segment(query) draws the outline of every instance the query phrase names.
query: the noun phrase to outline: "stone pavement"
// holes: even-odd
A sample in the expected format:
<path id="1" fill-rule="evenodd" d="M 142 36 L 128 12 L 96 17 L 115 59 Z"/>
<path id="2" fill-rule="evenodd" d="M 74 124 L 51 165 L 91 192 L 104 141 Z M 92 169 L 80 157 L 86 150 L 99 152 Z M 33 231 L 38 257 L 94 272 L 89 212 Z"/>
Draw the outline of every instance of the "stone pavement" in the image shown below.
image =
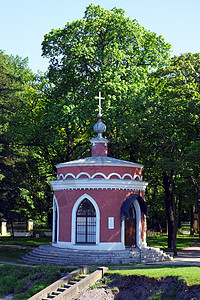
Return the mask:
<path id="1" fill-rule="evenodd" d="M 178 251 L 178 256 L 173 259 L 172 261 L 166 261 L 162 262 L 162 264 L 167 265 L 191 265 L 200 266 L 200 242 L 196 243 L 195 243 L 191 246 L 184 249 L 180 251 Z"/>

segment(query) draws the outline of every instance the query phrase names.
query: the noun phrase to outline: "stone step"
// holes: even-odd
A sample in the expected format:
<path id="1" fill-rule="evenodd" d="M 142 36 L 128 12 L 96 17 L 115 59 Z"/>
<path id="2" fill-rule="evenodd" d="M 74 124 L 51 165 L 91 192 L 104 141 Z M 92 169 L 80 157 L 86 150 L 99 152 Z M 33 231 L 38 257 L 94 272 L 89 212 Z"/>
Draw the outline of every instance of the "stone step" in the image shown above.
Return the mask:
<path id="1" fill-rule="evenodd" d="M 169 255 L 164 252 L 158 248 L 149 247 L 139 250 L 138 248 L 115 251 L 101 251 L 93 250 L 95 251 L 81 250 L 57 248 L 51 245 L 43 245 L 26 254 L 22 259 L 24 261 L 35 264 L 41 264 L 64 265 L 69 265 L 92 264 L 124 264 L 144 262 L 150 262 L 168 260 L 170 259 Z"/>

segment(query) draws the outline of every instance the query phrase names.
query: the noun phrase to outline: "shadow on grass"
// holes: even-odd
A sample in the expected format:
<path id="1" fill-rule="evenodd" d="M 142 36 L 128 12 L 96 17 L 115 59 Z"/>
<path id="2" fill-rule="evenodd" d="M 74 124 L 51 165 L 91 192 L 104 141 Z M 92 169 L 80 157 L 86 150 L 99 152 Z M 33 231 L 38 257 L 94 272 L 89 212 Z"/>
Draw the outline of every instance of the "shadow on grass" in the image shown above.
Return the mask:
<path id="1" fill-rule="evenodd" d="M 23 249 L 19 249 L 7 247 L 1 247 L 0 245 L 0 261 L 9 262 L 13 262 L 17 263 L 21 257 L 30 251 L 31 250 Z"/>
<path id="2" fill-rule="evenodd" d="M 147 242 L 148 246 L 161 248 L 162 249 L 166 251 L 172 249 L 168 249 L 168 235 L 164 234 L 166 235 L 162 235 L 148 236 L 147 238 Z M 177 235 L 176 243 L 177 247 L 177 251 L 179 251 L 185 248 L 190 246 L 192 244 L 200 241 L 199 237 L 197 236 L 194 237 L 189 235 Z"/>
<path id="3" fill-rule="evenodd" d="M 30 237 L 32 238 L 27 237 L 25 238 L 19 237 L 15 237 L 15 239 L 11 238 L 13 237 L 9 237 L 5 236 L 7 237 L 0 237 L 0 244 L 17 245 L 29 246 L 33 247 L 37 247 L 41 245 L 47 244 L 51 244 L 52 240 L 50 237 L 40 238 L 36 238 Z"/>

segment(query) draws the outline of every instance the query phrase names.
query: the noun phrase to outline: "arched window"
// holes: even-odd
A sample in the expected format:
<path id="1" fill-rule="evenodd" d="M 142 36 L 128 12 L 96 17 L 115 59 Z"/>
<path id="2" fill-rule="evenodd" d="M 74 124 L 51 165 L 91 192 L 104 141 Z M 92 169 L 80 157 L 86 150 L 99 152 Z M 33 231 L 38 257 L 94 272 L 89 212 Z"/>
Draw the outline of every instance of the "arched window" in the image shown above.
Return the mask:
<path id="1" fill-rule="evenodd" d="M 92 244 L 96 243 L 96 212 L 94 207 L 92 203 L 86 198 L 79 204 L 76 214 L 76 243 L 92 243 Z"/>

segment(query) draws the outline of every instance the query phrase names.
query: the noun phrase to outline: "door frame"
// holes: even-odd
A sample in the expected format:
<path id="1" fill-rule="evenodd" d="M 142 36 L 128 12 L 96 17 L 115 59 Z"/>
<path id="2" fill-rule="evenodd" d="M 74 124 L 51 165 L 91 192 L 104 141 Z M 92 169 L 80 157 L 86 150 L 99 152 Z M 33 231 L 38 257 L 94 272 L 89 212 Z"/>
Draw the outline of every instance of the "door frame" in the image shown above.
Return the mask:
<path id="1" fill-rule="evenodd" d="M 52 243 L 57 243 L 59 240 L 59 209 L 57 200 L 55 194 L 53 197 L 53 228 L 52 232 L 53 230 L 52 239 Z"/>
<path id="2" fill-rule="evenodd" d="M 134 209 L 135 207 L 136 219 L 136 247 L 140 247 L 139 248 L 142 246 L 141 235 L 141 209 L 138 201 L 136 199 L 133 203 Z M 125 247 L 125 220 L 124 217 L 121 223 L 121 241 L 124 247 Z"/>
<path id="3" fill-rule="evenodd" d="M 129 212 L 131 208 L 132 211 L 134 211 L 134 217 L 125 218 L 125 247 L 130 248 L 135 248 L 136 246 L 136 238 L 137 234 L 136 227 L 136 213 L 135 208 L 133 204 L 132 203 L 129 209 Z M 131 236 L 133 237 L 132 242 L 132 246 L 131 244 L 129 245 L 127 244 L 128 240 L 127 242 L 127 236 L 128 230 L 130 233 L 130 224 L 126 224 L 128 223 L 132 222 L 131 227 L 134 228 L 134 234 Z M 128 226 L 129 228 L 129 229 L 127 228 Z M 128 239 L 129 241 L 131 240 L 129 239 Z M 133 216 L 133 212 L 132 213 Z M 134 245 L 133 243 L 134 241 Z"/>

